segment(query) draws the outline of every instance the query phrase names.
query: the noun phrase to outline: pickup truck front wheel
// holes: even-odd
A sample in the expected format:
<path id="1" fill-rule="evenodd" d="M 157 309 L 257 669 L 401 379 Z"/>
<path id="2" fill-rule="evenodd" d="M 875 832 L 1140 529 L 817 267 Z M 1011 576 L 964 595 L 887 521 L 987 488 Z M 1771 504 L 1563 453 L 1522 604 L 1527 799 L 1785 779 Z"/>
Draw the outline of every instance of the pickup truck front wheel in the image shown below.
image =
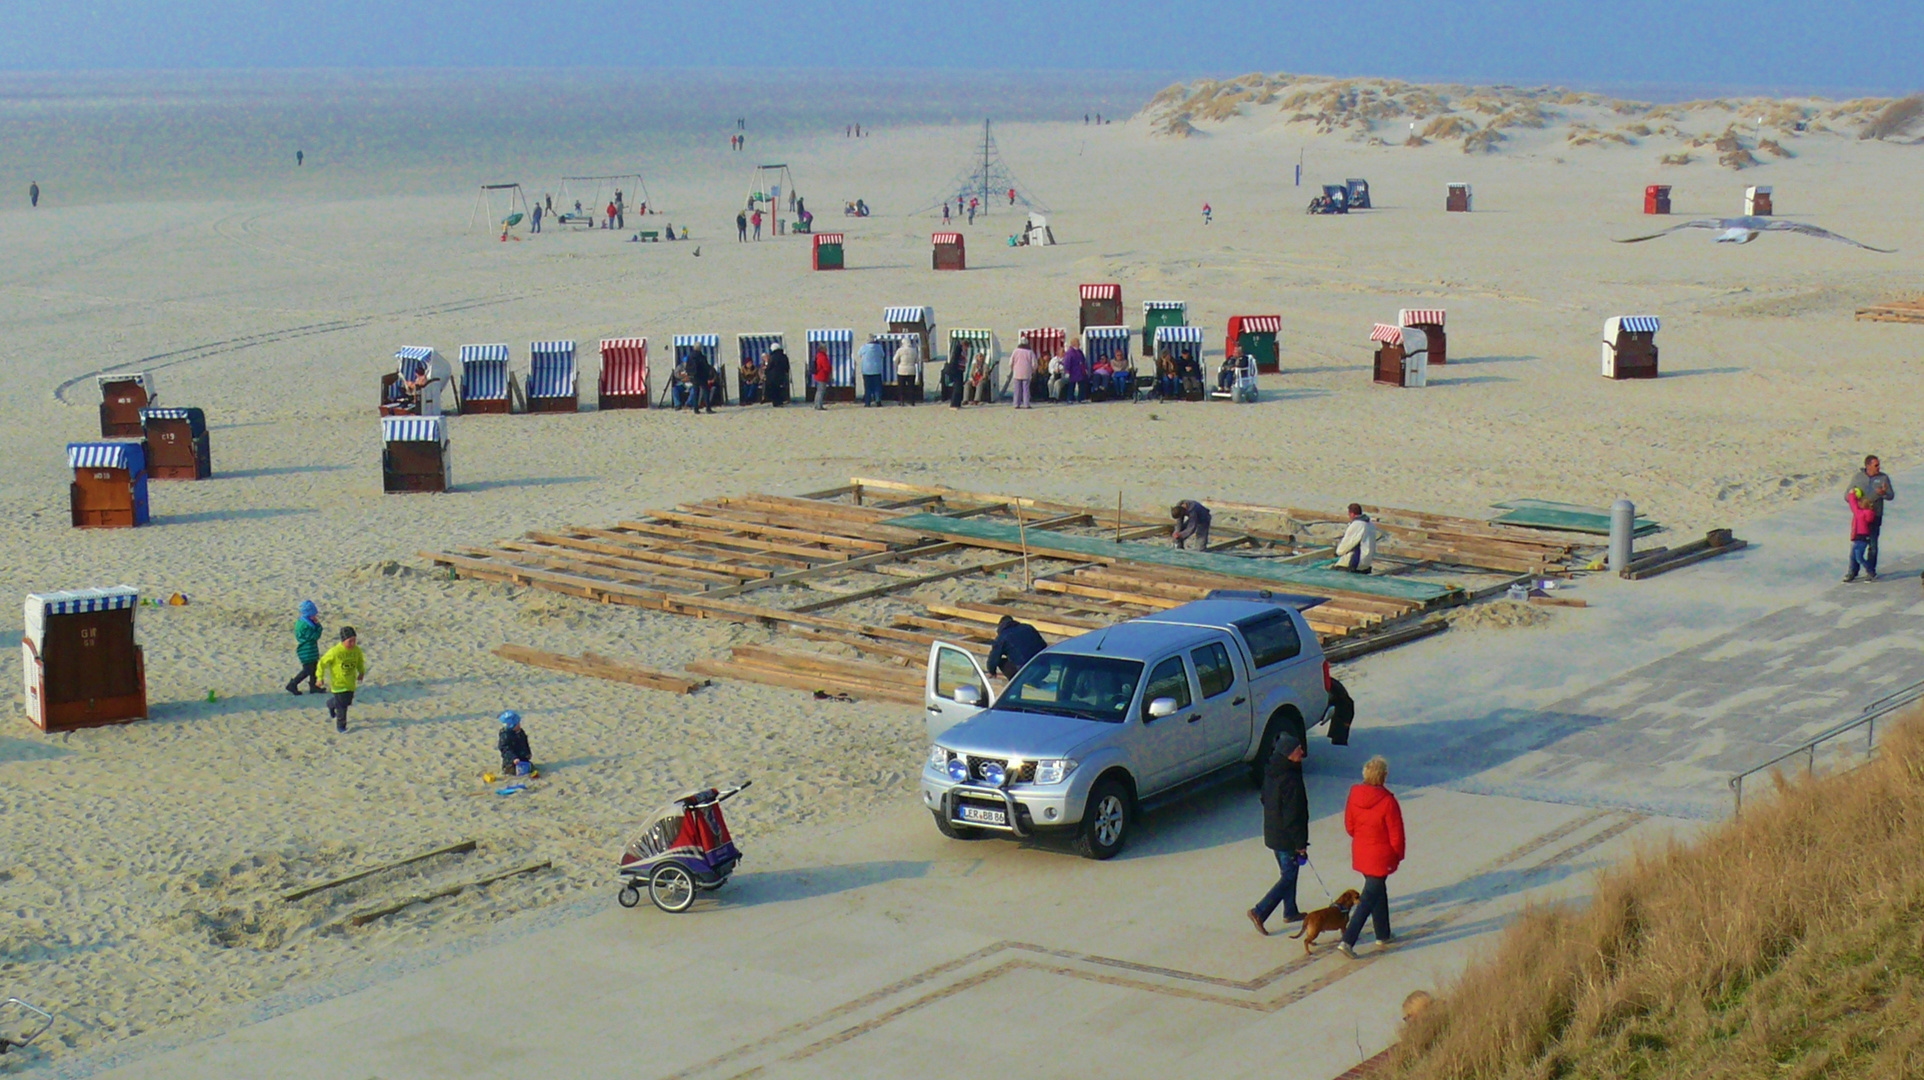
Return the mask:
<path id="1" fill-rule="evenodd" d="M 1100 780 L 1092 788 L 1082 821 L 1076 833 L 1074 847 L 1082 857 L 1100 860 L 1110 859 L 1121 850 L 1133 821 L 1133 809 L 1127 785 L 1112 777 Z"/>

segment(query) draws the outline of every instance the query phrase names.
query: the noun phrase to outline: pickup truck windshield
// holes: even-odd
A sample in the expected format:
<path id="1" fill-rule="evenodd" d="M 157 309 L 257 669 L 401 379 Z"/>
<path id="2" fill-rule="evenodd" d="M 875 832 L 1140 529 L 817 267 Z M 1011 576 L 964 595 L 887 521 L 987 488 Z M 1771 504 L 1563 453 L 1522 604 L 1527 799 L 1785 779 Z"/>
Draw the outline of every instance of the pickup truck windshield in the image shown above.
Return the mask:
<path id="1" fill-rule="evenodd" d="M 1026 665 L 996 702 L 997 709 L 1075 716 L 1108 723 L 1123 723 L 1141 677 L 1143 665 L 1137 661 L 1069 654 L 1043 653 Z"/>

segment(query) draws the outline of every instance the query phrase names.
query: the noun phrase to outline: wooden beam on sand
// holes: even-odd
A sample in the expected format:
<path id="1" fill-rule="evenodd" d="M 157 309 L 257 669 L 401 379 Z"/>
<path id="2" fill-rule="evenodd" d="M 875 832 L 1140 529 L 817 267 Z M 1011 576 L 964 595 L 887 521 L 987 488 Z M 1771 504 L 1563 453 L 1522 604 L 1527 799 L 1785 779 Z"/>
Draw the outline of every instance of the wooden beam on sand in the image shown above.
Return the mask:
<path id="1" fill-rule="evenodd" d="M 712 598 L 723 598 L 758 589 L 788 585 L 867 568 L 882 564 L 941 554 L 958 549 L 963 545 L 945 541 L 857 557 L 836 562 L 831 562 L 753 582 L 704 591 L 701 595 Z"/>
<path id="2" fill-rule="evenodd" d="M 284 902 L 293 902 L 321 892 L 356 882 L 375 875 L 442 855 L 467 853 L 473 851 L 477 845 L 473 839 L 467 839 L 373 866 L 353 873 L 285 891 L 279 895 Z"/>
<path id="3" fill-rule="evenodd" d="M 1448 621 L 1437 617 L 1398 627 L 1392 627 L 1379 632 L 1336 641 L 1325 647 L 1325 659 L 1331 663 L 1347 662 L 1371 653 L 1440 633 L 1448 629 Z"/>
<path id="4" fill-rule="evenodd" d="M 992 561 L 974 566 L 951 568 L 939 572 L 894 581 L 870 588 L 791 606 L 788 610 L 805 613 L 921 587 L 925 585 L 978 573 L 993 573 L 1020 565 L 1025 559 L 1017 557 Z"/>
<path id="5" fill-rule="evenodd" d="M 513 644 L 502 644 L 491 651 L 495 656 L 526 665 L 573 674 L 620 682 L 666 692 L 688 694 L 705 685 L 704 681 L 636 665 L 614 661 L 591 653 L 585 653 L 578 658 Z"/>
<path id="6" fill-rule="evenodd" d="M 347 921 L 352 925 L 358 927 L 396 913 L 414 905 L 452 896 L 471 888 L 481 888 L 516 876 L 551 867 L 551 859 L 537 861 L 446 886 L 358 912 L 350 916 Z"/>

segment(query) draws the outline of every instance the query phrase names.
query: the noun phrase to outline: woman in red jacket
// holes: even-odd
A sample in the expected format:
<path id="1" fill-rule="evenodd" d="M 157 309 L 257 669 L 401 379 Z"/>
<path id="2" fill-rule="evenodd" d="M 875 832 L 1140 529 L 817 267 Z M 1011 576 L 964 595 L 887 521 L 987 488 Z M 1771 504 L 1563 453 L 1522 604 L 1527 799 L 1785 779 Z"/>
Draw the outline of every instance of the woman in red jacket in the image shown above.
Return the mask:
<path id="1" fill-rule="evenodd" d="M 1345 812 L 1345 827 L 1352 839 L 1352 867 L 1366 878 L 1360 901 L 1352 911 L 1338 950 L 1351 959 L 1366 920 L 1373 920 L 1375 937 L 1382 946 L 1394 941 L 1389 919 L 1386 879 L 1397 869 L 1405 854 L 1405 834 L 1399 802 L 1385 786 L 1389 769 L 1385 758 L 1373 757 L 1362 767 L 1363 782 L 1351 788 Z"/>

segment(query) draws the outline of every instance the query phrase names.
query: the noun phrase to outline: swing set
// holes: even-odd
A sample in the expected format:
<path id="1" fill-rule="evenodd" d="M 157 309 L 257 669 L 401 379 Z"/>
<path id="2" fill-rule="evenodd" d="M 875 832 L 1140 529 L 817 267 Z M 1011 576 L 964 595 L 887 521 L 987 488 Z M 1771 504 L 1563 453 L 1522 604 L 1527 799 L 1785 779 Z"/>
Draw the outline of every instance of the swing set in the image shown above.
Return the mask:
<path id="1" fill-rule="evenodd" d="M 511 230 L 527 218 L 530 209 L 520 183 L 481 184 L 477 199 L 471 209 L 468 228 L 472 228 L 478 215 L 484 215 L 484 223 L 491 234 L 498 226 L 502 240 L 508 239 Z"/>
<path id="2" fill-rule="evenodd" d="M 623 212 L 631 211 L 638 215 L 659 212 L 639 172 L 596 176 L 562 176 L 554 199 L 563 205 L 557 212 L 561 224 L 593 225 L 598 215 L 604 214 L 606 206 L 615 201 L 618 194 Z M 580 211 L 574 209 L 575 202 L 582 204 Z"/>
<path id="3" fill-rule="evenodd" d="M 783 210 L 794 211 L 796 200 L 795 182 L 791 171 L 786 164 L 766 164 L 756 166 L 745 202 L 747 210 L 763 209 L 773 217 L 778 216 Z"/>

